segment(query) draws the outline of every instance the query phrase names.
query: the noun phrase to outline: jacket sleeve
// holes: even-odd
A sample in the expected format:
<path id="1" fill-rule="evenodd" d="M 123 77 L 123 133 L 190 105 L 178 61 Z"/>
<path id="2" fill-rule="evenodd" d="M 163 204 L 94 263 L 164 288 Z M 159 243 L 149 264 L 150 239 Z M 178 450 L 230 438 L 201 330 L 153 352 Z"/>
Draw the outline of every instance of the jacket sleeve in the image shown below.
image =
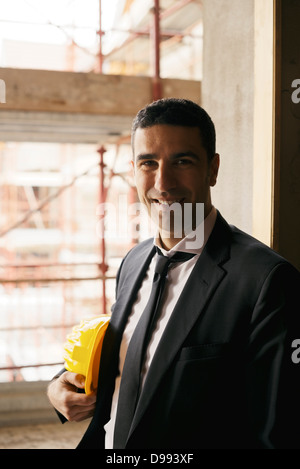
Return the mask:
<path id="1" fill-rule="evenodd" d="M 246 384 L 249 413 L 248 417 L 252 426 L 255 440 L 260 448 L 286 449 L 300 449 L 300 363 L 292 359 L 294 351 L 294 344 L 300 343 L 300 304 L 299 300 L 300 284 L 300 273 L 288 263 L 280 263 L 274 267 L 265 280 L 253 312 L 246 356 Z"/>

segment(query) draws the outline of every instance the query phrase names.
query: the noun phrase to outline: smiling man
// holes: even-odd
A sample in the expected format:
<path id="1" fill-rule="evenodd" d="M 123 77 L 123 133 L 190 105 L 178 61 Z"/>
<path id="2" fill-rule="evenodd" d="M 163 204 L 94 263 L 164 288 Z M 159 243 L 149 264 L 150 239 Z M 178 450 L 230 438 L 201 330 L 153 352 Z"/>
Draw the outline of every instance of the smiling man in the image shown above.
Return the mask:
<path id="1" fill-rule="evenodd" d="M 159 227 L 160 239 L 163 247 L 170 249 L 191 230 L 195 230 L 201 220 L 197 220 L 197 204 L 204 204 L 204 218 L 209 214 L 212 208 L 210 189 L 216 182 L 219 164 L 219 154 L 214 154 L 209 158 L 202 142 L 202 136 L 198 127 L 186 127 L 179 125 L 157 124 L 146 128 L 138 127 L 135 131 L 132 143 L 134 155 L 133 163 L 136 185 L 140 201 L 146 205 L 149 215 Z M 187 205 L 191 205 L 191 210 L 186 210 Z M 173 219 L 171 216 L 170 209 L 172 209 Z"/>
<path id="2" fill-rule="evenodd" d="M 117 274 L 116 299 L 103 344 L 97 394 L 88 396 L 75 391 L 85 386 L 82 377 L 64 370 L 49 386 L 48 395 L 55 408 L 67 419 L 77 421 L 94 416 L 78 447 L 82 449 L 96 448 L 137 449 L 300 449 L 299 420 L 300 370 L 291 358 L 294 340 L 300 339 L 300 319 L 299 302 L 300 274 L 294 267 L 271 249 L 237 228 L 228 224 L 212 204 L 210 188 L 216 184 L 220 159 L 215 148 L 215 129 L 212 120 L 202 108 L 188 100 L 164 99 L 155 102 L 140 111 L 134 121 L 132 132 L 133 165 L 138 196 L 158 225 L 157 237 L 139 244 L 126 255 Z M 175 214 L 166 227 L 164 217 L 175 205 L 183 215 L 177 224 Z M 200 245 L 188 242 L 198 237 L 200 230 L 203 234 Z M 197 206 L 204 208 L 202 220 L 197 217 Z"/>

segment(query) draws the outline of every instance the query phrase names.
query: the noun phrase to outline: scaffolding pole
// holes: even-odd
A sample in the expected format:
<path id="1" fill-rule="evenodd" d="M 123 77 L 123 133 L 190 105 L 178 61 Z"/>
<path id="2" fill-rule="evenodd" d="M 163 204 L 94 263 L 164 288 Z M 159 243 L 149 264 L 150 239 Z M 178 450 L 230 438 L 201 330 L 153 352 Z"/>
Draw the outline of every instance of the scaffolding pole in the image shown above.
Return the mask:
<path id="1" fill-rule="evenodd" d="M 159 0 L 154 0 L 153 15 L 153 22 L 150 35 L 151 33 L 153 44 L 153 49 L 154 53 L 153 55 L 154 71 L 152 81 L 152 87 L 153 101 L 159 100 L 162 96 L 161 82 L 160 75 L 160 4 Z"/>
<path id="2" fill-rule="evenodd" d="M 99 0 L 99 29 L 98 33 L 99 37 L 99 50 L 98 54 L 99 58 L 99 73 L 102 74 L 103 72 L 103 60 L 102 41 L 102 37 L 104 33 L 102 29 L 102 0 Z"/>
<path id="3" fill-rule="evenodd" d="M 105 275 L 108 269 L 108 265 L 106 263 L 106 254 L 105 231 L 105 225 L 104 214 L 99 222 L 100 230 L 99 234 L 100 236 L 100 252 L 102 261 L 99 265 L 99 268 L 102 274 L 102 314 L 106 314 L 106 280 Z M 99 169 L 100 169 L 99 174 L 100 183 L 99 184 L 99 202 L 101 205 L 105 203 L 106 197 L 106 193 L 104 183 L 104 170 L 105 166 L 104 159 L 104 154 L 107 150 L 102 146 L 96 151 L 100 154 Z"/>

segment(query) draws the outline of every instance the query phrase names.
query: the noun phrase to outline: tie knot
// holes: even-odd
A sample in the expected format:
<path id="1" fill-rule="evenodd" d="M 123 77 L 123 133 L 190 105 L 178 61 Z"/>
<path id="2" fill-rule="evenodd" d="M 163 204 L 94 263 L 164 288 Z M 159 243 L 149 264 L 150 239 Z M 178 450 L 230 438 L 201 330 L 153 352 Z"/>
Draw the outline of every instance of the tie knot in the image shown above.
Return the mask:
<path id="1" fill-rule="evenodd" d="M 171 263 L 182 262 L 184 262 L 190 259 L 196 255 L 191 253 L 185 252 L 177 251 L 174 255 L 169 257 L 162 254 L 161 250 L 157 247 L 156 248 L 157 254 L 158 254 L 156 263 L 155 272 L 161 275 L 165 272 L 166 272 L 168 268 Z"/>

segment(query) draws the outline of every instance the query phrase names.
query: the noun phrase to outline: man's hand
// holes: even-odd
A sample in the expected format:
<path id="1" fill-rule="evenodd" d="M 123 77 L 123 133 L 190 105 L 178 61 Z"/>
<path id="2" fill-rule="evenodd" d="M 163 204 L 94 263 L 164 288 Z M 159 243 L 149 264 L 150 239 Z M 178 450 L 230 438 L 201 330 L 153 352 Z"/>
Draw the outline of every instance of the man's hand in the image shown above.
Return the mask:
<path id="1" fill-rule="evenodd" d="M 48 397 L 51 403 L 57 411 L 61 413 L 67 420 L 79 422 L 93 416 L 96 402 L 96 395 L 95 393 L 88 395 L 76 392 L 79 389 L 84 389 L 85 379 L 82 375 L 67 371 L 51 382 L 48 388 Z"/>

